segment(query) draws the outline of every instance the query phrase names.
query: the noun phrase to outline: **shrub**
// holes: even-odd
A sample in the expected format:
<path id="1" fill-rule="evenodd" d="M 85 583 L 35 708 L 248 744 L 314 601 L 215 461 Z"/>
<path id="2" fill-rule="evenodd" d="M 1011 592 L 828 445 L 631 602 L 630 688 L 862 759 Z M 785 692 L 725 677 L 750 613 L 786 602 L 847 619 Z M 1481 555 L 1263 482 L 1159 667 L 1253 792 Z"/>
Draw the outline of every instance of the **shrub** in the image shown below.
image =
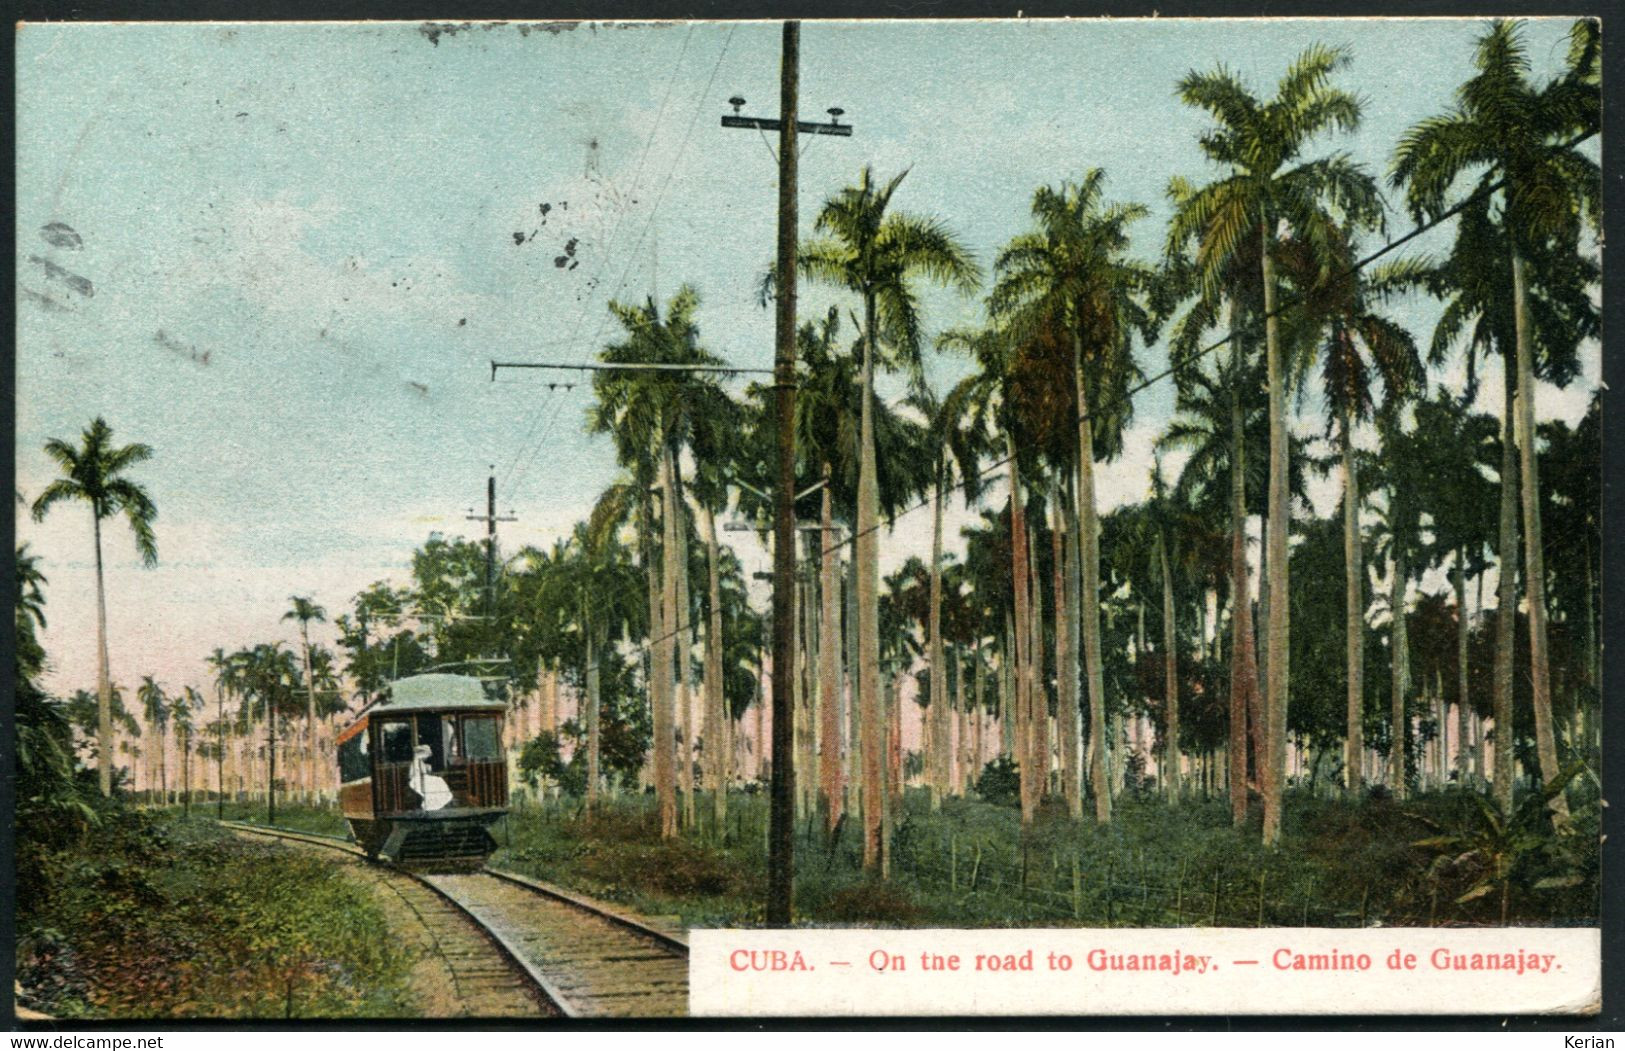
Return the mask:
<path id="1" fill-rule="evenodd" d="M 999 806 L 1018 806 L 1020 798 L 1019 765 L 1009 757 L 1001 756 L 985 765 L 975 784 L 975 791 L 984 801 Z"/>
<path id="2" fill-rule="evenodd" d="M 835 923 L 861 923 L 881 926 L 894 925 L 905 926 L 916 922 L 922 917 L 922 911 L 905 891 L 895 885 L 867 879 L 832 892 L 821 914 L 821 918 Z"/>

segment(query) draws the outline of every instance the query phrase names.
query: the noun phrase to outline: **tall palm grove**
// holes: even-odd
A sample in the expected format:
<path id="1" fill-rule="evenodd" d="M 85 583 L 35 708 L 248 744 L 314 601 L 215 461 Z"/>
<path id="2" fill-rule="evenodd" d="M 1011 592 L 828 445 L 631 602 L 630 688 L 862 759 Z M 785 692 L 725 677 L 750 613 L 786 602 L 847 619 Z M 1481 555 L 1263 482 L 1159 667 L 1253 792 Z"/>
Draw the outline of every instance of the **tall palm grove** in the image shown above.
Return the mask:
<path id="1" fill-rule="evenodd" d="M 121 756 L 141 787 L 170 796 L 195 788 L 248 799 L 274 783 L 311 801 L 332 797 L 331 740 L 338 720 L 406 674 L 463 663 L 503 680 L 514 772 L 537 798 L 568 794 L 589 811 L 647 792 L 658 837 L 730 835 L 730 810 L 769 777 L 768 679 L 793 680 L 795 801 L 808 836 L 861 835 L 861 867 L 884 877 L 911 806 L 937 812 L 956 797 L 1009 798 L 1024 831 L 1043 819 L 1108 825 L 1127 794 L 1173 808 L 1225 798 L 1229 820 L 1274 847 L 1290 829 L 1292 795 L 1403 798 L 1444 789 L 1480 795 L 1503 815 L 1533 794 L 1559 829 L 1598 756 L 1599 399 L 1577 424 L 1536 418 L 1536 384 L 1571 387 L 1599 334 L 1599 28 L 1575 22 L 1562 72 L 1538 82 L 1516 22 L 1486 24 L 1454 106 L 1411 124 L 1376 171 L 1341 149 L 1363 119 L 1345 49 L 1308 45 L 1266 91 L 1223 68 L 1190 71 L 1171 88 L 1206 121 L 1187 171 L 1167 174 L 1168 226 L 1154 229 L 1146 203 L 1113 199 L 1111 171 L 1086 165 L 1032 191 L 1030 222 L 990 258 L 976 259 L 947 217 L 911 207 L 909 173 L 861 170 L 818 204 L 802 243 L 796 434 L 798 551 L 793 667 L 770 666 L 770 626 L 730 529 L 771 536 L 772 389 L 684 368 L 594 373 L 585 427 L 613 445 L 620 473 L 584 519 L 550 548 L 503 552 L 488 596 L 483 545 L 435 536 L 412 554 L 410 581 L 379 581 L 336 614 L 293 594 L 285 617 L 298 640 L 210 654 L 213 683 L 168 685 L 145 679 L 126 696 L 111 679 L 104 627 L 96 691 L 75 696 L 69 710 L 108 791 Z M 79 443 L 50 444 L 63 473 L 31 506 L 38 518 L 63 501 L 91 506 L 99 577 L 103 523 L 124 515 L 145 558 L 156 559 L 151 500 L 126 477 L 152 450 L 115 446 L 100 420 Z M 698 327 L 703 286 L 692 283 L 663 301 L 613 302 L 605 363 L 725 367 Z M 1174 389 L 1173 414 L 1148 446 L 1133 432 L 1137 395 L 1160 384 Z M 1119 460 L 1144 467 L 1142 500 L 1106 507 L 1096 473 Z M 959 296 L 981 303 L 977 323 L 934 324 L 924 304 Z M 1438 309 L 1431 332 L 1412 328 L 1406 306 L 1430 298 Z M 1433 252 L 1392 242 L 1417 226 L 1439 229 Z M 1501 384 L 1498 413 L 1479 412 L 1481 378 Z M 1309 497 L 1315 485 L 1341 490 L 1329 517 Z"/>

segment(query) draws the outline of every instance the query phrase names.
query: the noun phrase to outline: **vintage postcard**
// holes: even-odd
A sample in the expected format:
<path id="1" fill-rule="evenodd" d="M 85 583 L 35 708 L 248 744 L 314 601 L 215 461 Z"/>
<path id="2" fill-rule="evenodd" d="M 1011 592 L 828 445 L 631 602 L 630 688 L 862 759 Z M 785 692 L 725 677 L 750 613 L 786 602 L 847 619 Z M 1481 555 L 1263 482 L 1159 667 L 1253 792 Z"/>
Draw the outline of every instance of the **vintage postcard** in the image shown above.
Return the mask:
<path id="1" fill-rule="evenodd" d="M 1015 19 L 946 21 L 24 23 L 16 27 L 15 1018 L 22 1024 L 671 1018 L 686 1016 L 1595 1015 L 1601 1008 L 1602 23 L 1594 19 Z"/>

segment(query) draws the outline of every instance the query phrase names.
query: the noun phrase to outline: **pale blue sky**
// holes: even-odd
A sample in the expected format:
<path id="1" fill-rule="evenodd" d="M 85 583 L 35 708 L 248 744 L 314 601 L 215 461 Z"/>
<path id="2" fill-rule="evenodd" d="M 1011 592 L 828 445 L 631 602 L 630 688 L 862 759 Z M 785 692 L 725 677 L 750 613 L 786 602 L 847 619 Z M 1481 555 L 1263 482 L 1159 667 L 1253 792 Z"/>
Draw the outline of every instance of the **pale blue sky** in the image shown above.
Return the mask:
<path id="1" fill-rule="evenodd" d="M 751 114 L 776 111 L 778 25 L 583 26 L 563 33 L 508 25 L 432 35 L 416 25 L 27 25 L 18 33 L 18 477 L 30 499 L 50 475 L 39 445 L 105 414 L 121 440 L 153 444 L 157 457 L 137 473 L 160 505 L 158 570 L 135 569 L 126 537 L 109 543 L 113 663 L 120 682 L 154 671 L 171 686 L 205 681 L 199 658 L 213 648 L 289 636 L 279 618 L 289 593 L 313 594 L 334 613 L 365 583 L 396 572 L 429 531 L 464 532 L 463 509 L 483 500 L 486 465 L 497 465 L 500 503 L 520 515 L 504 546 L 547 542 L 579 515 L 615 472 L 608 442 L 583 433 L 586 390 L 548 392 L 539 373 L 488 375 L 488 358 L 587 360 L 612 330 L 603 302 L 697 285 L 706 344 L 741 366 L 769 363 L 773 321 L 755 297 L 773 245 L 774 166 L 758 135 L 717 126 L 730 94 L 744 94 Z M 1148 260 L 1160 252 L 1169 176 L 1207 177 L 1195 140 L 1207 120 L 1173 98 L 1179 76 L 1226 62 L 1262 94 L 1309 42 L 1349 45 L 1354 64 L 1339 78 L 1366 102 L 1361 132 L 1327 142 L 1384 173 L 1394 140 L 1407 125 L 1446 108 L 1469 68 L 1477 21 L 1121 21 L 804 24 L 802 109 L 845 108 L 854 137 L 808 139 L 801 172 L 803 229 L 822 200 L 871 162 L 884 175 L 912 165 L 896 205 L 943 217 L 984 264 L 1026 223 L 1032 189 L 1104 166 L 1111 198 L 1149 204 L 1135 247 Z M 57 688 L 93 679 L 88 520 L 65 508 L 42 527 L 20 521 L 18 536 L 46 555 Z M 1128 460 L 1107 470 L 1103 500 L 1134 498 L 1144 489 L 1143 445 L 1171 410 L 1171 384 L 1142 394 Z M 1531 22 L 1526 37 L 1540 77 L 1559 67 L 1568 22 Z M 978 319 L 979 302 L 936 291 L 923 297 L 930 331 Z M 1585 384 L 1540 396 L 1542 413 L 1576 417 L 1597 374 L 1593 348 Z M 906 521 L 886 546 L 894 556 L 923 546 L 922 524 Z M 50 221 L 71 225 L 84 247 L 50 246 L 38 233 Z M 819 287 L 802 290 L 808 317 L 846 300 Z M 1416 302 L 1404 314 L 1425 341 L 1435 311 Z M 87 298 L 55 266 L 93 282 Z M 1142 358 L 1148 372 L 1165 361 L 1155 347 Z"/>

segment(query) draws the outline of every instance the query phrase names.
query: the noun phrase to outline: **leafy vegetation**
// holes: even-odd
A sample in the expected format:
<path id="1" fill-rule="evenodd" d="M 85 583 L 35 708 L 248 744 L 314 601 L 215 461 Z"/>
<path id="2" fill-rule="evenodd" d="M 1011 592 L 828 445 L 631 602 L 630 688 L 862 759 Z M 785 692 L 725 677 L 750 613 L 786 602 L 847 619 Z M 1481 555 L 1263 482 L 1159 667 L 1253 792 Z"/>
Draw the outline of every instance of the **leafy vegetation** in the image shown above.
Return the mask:
<path id="1" fill-rule="evenodd" d="M 1546 819 L 1538 795 L 1523 810 L 1517 860 L 1506 864 L 1508 837 L 1480 817 L 1484 797 L 1456 789 L 1401 802 L 1382 791 L 1354 801 L 1288 791 L 1289 824 L 1282 850 L 1267 849 L 1258 841 L 1256 807 L 1249 827 L 1233 828 L 1222 799 L 1170 809 L 1150 793 L 1123 796 L 1110 826 L 1074 823 L 1059 804 L 1045 806 L 1027 836 L 1021 834 L 1016 778 L 1003 763 L 990 765 L 982 782 L 999 785 L 1003 804 L 952 798 L 933 811 L 924 790 L 911 791 L 898 829 L 890 879 L 883 883 L 863 871 L 860 832 L 848 827 L 833 842 L 816 827 L 803 829 L 798 843 L 797 918 L 803 924 L 950 926 L 1078 925 L 1083 926 L 1463 926 L 1596 923 L 1598 884 L 1594 807 L 1564 836 L 1532 835 Z M 766 800 L 755 793 L 735 796 L 723 835 L 698 830 L 660 842 L 650 801 L 642 796 L 614 800 L 590 815 L 574 804 L 531 806 L 517 812 L 492 864 L 563 884 L 655 916 L 676 916 L 689 927 L 761 923 Z M 1495 871 L 1496 896 L 1476 889 Z M 1451 850 L 1450 865 L 1434 863 L 1441 849 Z"/>
<path id="2" fill-rule="evenodd" d="M 41 876 L 19 900 L 18 980 L 36 1008 L 59 1018 L 283 1018 L 404 1017 L 415 1013 L 406 987 L 412 956 L 388 928 L 367 887 L 344 875 L 330 860 L 230 837 L 208 826 L 122 811 L 107 815 L 95 837 L 40 858 Z"/>

